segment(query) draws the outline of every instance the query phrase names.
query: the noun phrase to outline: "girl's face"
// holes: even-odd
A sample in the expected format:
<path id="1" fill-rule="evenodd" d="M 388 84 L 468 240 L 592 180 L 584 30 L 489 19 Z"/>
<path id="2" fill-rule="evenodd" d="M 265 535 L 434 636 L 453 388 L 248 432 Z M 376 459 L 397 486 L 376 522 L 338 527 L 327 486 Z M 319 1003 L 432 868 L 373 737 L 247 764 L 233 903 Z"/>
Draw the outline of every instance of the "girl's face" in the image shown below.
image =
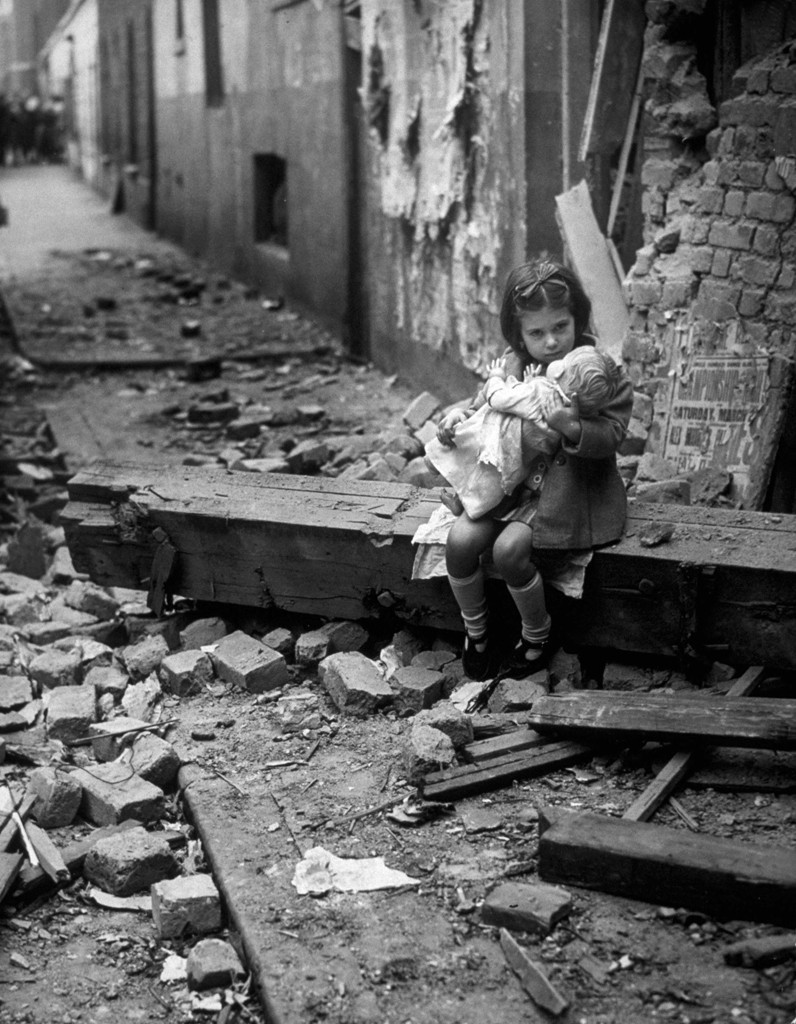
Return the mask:
<path id="1" fill-rule="evenodd" d="M 575 344 L 575 324 L 573 315 L 565 308 L 545 307 L 535 311 L 525 311 L 518 314 L 518 318 L 521 340 L 527 352 L 533 360 L 546 366 L 553 361 L 561 358 L 571 352 Z"/>

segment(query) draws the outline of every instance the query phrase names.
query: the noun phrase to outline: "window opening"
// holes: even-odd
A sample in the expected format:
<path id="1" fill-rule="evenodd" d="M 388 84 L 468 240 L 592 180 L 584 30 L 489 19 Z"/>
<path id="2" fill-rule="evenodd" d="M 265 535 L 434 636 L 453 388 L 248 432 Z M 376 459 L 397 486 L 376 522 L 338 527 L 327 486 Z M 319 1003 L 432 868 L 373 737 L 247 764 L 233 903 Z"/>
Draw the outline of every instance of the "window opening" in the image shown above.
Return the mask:
<path id="1" fill-rule="evenodd" d="M 254 154 L 254 239 L 256 243 L 268 243 L 287 247 L 288 242 L 287 177 L 287 165 L 284 159 L 274 154 Z"/>
<path id="2" fill-rule="evenodd" d="M 221 58 L 221 46 L 219 12 L 218 0 L 202 0 L 203 31 L 204 35 L 205 77 L 206 106 L 222 106 L 224 99 L 224 91 Z"/>

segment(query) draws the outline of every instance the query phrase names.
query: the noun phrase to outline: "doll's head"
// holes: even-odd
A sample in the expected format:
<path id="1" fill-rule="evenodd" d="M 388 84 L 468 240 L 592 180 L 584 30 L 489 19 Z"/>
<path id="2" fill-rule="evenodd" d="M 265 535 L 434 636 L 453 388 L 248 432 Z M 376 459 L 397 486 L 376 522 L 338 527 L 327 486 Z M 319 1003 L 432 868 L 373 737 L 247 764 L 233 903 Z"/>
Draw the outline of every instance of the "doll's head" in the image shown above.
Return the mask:
<path id="1" fill-rule="evenodd" d="M 576 348 L 581 342 L 581 336 L 588 330 L 591 311 L 591 303 L 578 277 L 567 267 L 555 261 L 546 259 L 537 259 L 517 266 L 511 271 L 506 282 L 500 310 L 500 323 L 503 336 L 513 350 L 525 357 L 526 351 L 520 334 L 519 321 L 522 313 L 548 309 L 565 311 L 573 316 Z"/>
<path id="2" fill-rule="evenodd" d="M 586 418 L 595 416 L 605 404 L 613 398 L 616 393 L 621 374 L 620 369 L 611 357 L 588 344 L 574 349 L 564 357 L 549 364 L 546 373 L 546 378 L 557 384 L 566 395 L 577 395 L 580 414 Z"/>

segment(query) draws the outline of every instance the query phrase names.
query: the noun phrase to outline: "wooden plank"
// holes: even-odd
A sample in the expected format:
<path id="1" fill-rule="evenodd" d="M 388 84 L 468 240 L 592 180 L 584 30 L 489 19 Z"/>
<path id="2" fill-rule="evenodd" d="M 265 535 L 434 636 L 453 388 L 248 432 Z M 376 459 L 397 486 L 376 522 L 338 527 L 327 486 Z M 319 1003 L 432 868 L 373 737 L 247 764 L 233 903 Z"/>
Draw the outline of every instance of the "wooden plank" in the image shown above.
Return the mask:
<path id="1" fill-rule="evenodd" d="M 462 753 L 467 760 L 480 764 L 513 752 L 519 752 L 548 743 L 550 738 L 543 737 L 534 730 L 527 728 L 521 728 L 505 734 L 477 741 L 472 742 L 464 747 Z"/>
<path id="2" fill-rule="evenodd" d="M 719 745 L 788 750 L 796 749 L 796 700 L 772 698 L 739 698 L 731 700 L 679 694 L 675 698 L 670 695 L 614 691 L 602 691 L 539 697 L 528 714 L 528 723 L 539 731 L 593 743 L 637 738 L 640 734 L 650 741 L 677 742 L 681 745 Z"/>
<path id="3" fill-rule="evenodd" d="M 62 854 L 44 830 L 32 821 L 26 824 L 27 833 L 42 869 L 56 884 L 61 884 L 70 880 L 70 871 L 64 861 Z"/>
<path id="4" fill-rule="evenodd" d="M 629 314 L 618 276 L 606 240 L 596 220 L 587 183 L 582 181 L 571 189 L 556 196 L 556 208 L 560 231 L 574 269 L 582 281 L 584 288 L 592 303 L 592 317 L 601 348 L 621 363 L 622 344 L 629 324 Z"/>
<path id="5" fill-rule="evenodd" d="M 404 485 L 287 475 L 260 475 L 183 467 L 165 474 L 160 463 L 93 465 L 72 478 L 63 520 L 74 565 L 100 584 L 148 590 L 157 543 L 152 534 L 159 526 L 177 551 L 173 589 L 187 598 L 355 619 L 379 616 L 382 596 L 399 617 L 432 628 L 461 630 L 461 620 L 446 579 L 412 580 L 413 535 L 439 505 L 438 492 Z M 584 600 L 568 601 L 561 617 L 566 640 L 579 645 L 667 657 L 678 657 L 687 645 L 730 664 L 756 662 L 787 670 L 796 669 L 796 518 L 742 511 L 631 502 L 625 536 L 615 545 L 597 551 L 587 571 Z M 664 544 L 646 545 L 646 530 L 666 526 L 672 535 Z"/>
<path id="6" fill-rule="evenodd" d="M 791 849 L 775 849 L 769 844 L 759 846 L 585 812 L 570 812 L 555 808 L 540 808 L 539 877 L 550 882 L 573 885 L 666 906 L 682 907 L 703 912 L 720 919 L 763 921 L 790 927 L 796 920 L 796 860 Z"/>
<path id="7" fill-rule="evenodd" d="M 642 56 L 645 20 L 643 5 L 634 0 L 609 0 L 605 5 L 578 157 L 582 162 L 593 153 L 610 153 L 621 145 L 629 117 L 635 83 Z"/>
<path id="8" fill-rule="evenodd" d="M 500 944 L 507 962 L 518 977 L 523 987 L 536 1004 L 555 1016 L 562 1014 L 568 1008 L 569 1003 L 550 982 L 541 964 L 531 959 L 507 929 L 500 928 Z"/>
<path id="9" fill-rule="evenodd" d="M 0 855 L 0 905 L 12 888 L 22 866 L 23 860 L 22 854 L 1 852 Z"/>
<path id="10" fill-rule="evenodd" d="M 593 749 L 576 743 L 553 743 L 515 758 L 511 755 L 501 763 L 501 759 L 495 759 L 486 766 L 465 766 L 461 769 L 452 769 L 445 773 L 431 773 L 422 781 L 423 798 L 430 800 L 452 800 L 486 791 L 524 779 L 533 777 L 589 760 L 593 755 Z"/>
<path id="11" fill-rule="evenodd" d="M 635 821 L 647 821 L 655 811 L 689 774 L 696 763 L 698 756 L 694 751 L 678 751 L 670 759 L 654 780 L 623 814 L 623 819 Z M 732 686 L 726 696 L 731 698 L 749 696 L 766 674 L 762 667 L 756 666 L 747 670 Z"/>

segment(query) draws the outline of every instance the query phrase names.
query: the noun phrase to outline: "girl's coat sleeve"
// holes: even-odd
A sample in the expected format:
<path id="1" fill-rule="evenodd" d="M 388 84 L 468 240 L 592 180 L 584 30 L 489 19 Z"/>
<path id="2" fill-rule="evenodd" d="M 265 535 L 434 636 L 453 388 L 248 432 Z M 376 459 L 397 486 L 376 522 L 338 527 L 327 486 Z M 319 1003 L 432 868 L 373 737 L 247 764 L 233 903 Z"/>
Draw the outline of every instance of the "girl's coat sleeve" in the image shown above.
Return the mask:
<path id="1" fill-rule="evenodd" d="M 577 445 L 564 440 L 562 446 L 567 453 L 580 458 L 589 459 L 601 459 L 614 455 L 626 434 L 632 410 L 633 400 L 633 387 L 629 378 L 625 374 L 613 399 L 594 417 L 581 419 L 581 436 Z"/>

